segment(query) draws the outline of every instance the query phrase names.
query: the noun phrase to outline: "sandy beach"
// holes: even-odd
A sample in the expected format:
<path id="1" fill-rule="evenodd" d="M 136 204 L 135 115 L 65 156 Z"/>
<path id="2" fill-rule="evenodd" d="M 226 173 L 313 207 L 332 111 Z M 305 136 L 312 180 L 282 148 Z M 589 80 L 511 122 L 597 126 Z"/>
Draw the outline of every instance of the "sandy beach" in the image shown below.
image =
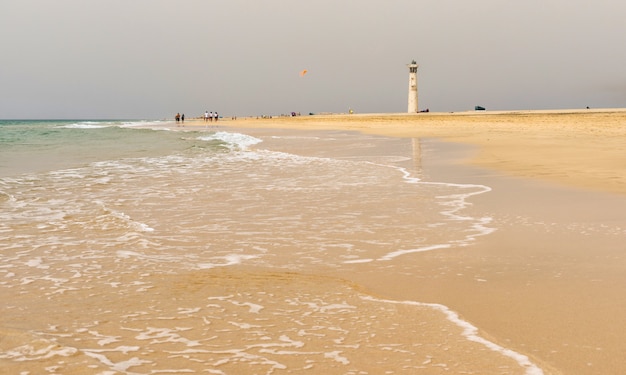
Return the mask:
<path id="1" fill-rule="evenodd" d="M 570 111 L 545 111 L 396 114 L 392 115 L 336 115 L 224 120 L 212 126 L 243 128 L 264 132 L 268 129 L 333 130 L 348 130 L 393 137 L 438 140 L 442 161 L 437 157 L 422 161 L 424 170 L 441 181 L 486 184 L 494 190 L 471 201 L 470 211 L 477 210 L 499 218 L 505 225 L 491 235 L 479 238 L 468 251 L 456 252 L 438 251 L 419 254 L 419 284 L 413 275 L 397 275 L 391 279 L 383 272 L 361 272 L 333 275 L 356 283 L 385 298 L 424 301 L 444 304 L 481 330 L 482 334 L 507 347 L 529 356 L 549 374 L 616 374 L 626 372 L 626 340 L 626 250 L 624 243 L 626 222 L 626 110 L 574 110 Z M 201 121 L 191 120 L 185 126 L 205 126 Z"/>
<path id="2" fill-rule="evenodd" d="M 622 153 L 626 139 L 626 110 L 490 112 L 303 116 L 297 117 L 222 119 L 214 123 L 188 119 L 183 126 L 172 121 L 5 121 L 3 130 L 15 140 L 2 150 L 3 168 L 0 189 L 0 300 L 0 373 L 131 374 L 180 373 L 247 374 L 321 373 L 328 374 L 626 374 L 626 247 L 626 170 Z"/>
<path id="3" fill-rule="evenodd" d="M 264 118 L 259 120 L 252 118 L 244 118 L 233 121 L 228 119 L 220 120 L 219 125 L 241 127 L 291 128 L 298 129 L 343 129 L 396 137 L 426 137 L 479 146 L 478 151 L 469 162 L 475 165 L 500 171 L 515 176 L 544 179 L 576 187 L 626 194 L 626 159 L 623 154 L 626 131 L 626 109 L 577 110 L 434 113 L 404 114 L 372 114 L 330 115 Z M 202 121 L 194 120 L 186 125 L 202 125 Z"/>

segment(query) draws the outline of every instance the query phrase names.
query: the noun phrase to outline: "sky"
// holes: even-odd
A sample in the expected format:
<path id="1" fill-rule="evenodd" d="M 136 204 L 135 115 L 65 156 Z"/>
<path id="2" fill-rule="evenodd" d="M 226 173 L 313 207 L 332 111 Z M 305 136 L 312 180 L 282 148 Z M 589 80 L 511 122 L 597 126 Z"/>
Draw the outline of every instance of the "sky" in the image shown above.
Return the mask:
<path id="1" fill-rule="evenodd" d="M 0 119 L 171 119 L 177 111 L 191 118 L 213 110 L 224 116 L 276 115 L 295 111 L 303 114 L 333 112 L 382 113 L 407 111 L 408 65 L 414 59 L 418 64 L 419 109 L 440 112 L 472 110 L 477 105 L 493 110 L 600 108 L 626 107 L 626 2 L 613 0 L 470 0 L 109 0 L 0 0 Z M 309 72 L 302 78 L 299 73 L 305 68 Z"/>

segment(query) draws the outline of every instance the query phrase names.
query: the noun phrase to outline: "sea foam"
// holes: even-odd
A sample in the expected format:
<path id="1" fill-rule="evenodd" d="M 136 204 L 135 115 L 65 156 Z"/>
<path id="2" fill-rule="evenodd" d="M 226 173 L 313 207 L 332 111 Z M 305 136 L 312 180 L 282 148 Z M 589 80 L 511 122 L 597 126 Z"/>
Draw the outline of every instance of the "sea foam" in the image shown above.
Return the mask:
<path id="1" fill-rule="evenodd" d="M 544 375 L 543 370 L 536 365 L 532 363 L 528 357 L 524 355 L 503 347 L 478 335 L 478 329 L 468 322 L 461 319 L 456 312 L 443 305 L 434 303 L 427 303 L 412 301 L 400 301 L 380 299 L 369 296 L 360 297 L 365 300 L 394 304 L 400 304 L 425 307 L 431 308 L 442 312 L 448 320 L 463 329 L 463 334 L 468 340 L 479 343 L 491 350 L 499 353 L 516 361 L 525 371 L 525 375 Z"/>
<path id="2" fill-rule="evenodd" d="M 207 141 L 212 140 L 219 140 L 224 142 L 232 149 L 237 149 L 244 150 L 251 146 L 262 142 L 262 140 L 258 138 L 244 134 L 239 133 L 227 132 L 217 132 L 210 135 L 205 135 L 198 137 L 198 139 Z"/>

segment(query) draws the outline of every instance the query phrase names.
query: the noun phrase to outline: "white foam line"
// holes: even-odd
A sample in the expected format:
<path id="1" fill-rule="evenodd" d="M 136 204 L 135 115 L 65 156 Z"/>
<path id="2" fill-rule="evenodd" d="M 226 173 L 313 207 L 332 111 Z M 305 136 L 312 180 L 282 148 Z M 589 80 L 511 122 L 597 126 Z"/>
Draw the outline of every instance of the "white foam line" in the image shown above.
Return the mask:
<path id="1" fill-rule="evenodd" d="M 118 352 L 122 353 L 126 355 L 130 352 L 134 352 L 139 350 L 141 348 L 137 346 L 117 346 L 119 347 L 108 349 L 83 349 L 84 352 L 97 353 L 114 352 Z"/>
<path id="2" fill-rule="evenodd" d="M 200 307 L 196 307 L 194 308 L 178 308 L 178 314 L 193 314 L 198 312 L 202 309 Z"/>
<path id="3" fill-rule="evenodd" d="M 369 258 L 367 259 L 357 259 L 345 261 L 342 263 L 346 264 L 350 264 L 365 263 L 369 263 L 374 261 L 375 260 Z"/>
<path id="4" fill-rule="evenodd" d="M 222 257 L 218 257 L 215 259 L 222 259 L 226 262 L 222 263 L 200 263 L 196 265 L 200 269 L 209 269 L 217 267 L 222 267 L 236 265 L 241 263 L 246 260 L 255 259 L 259 256 L 252 255 L 230 254 Z"/>
<path id="5" fill-rule="evenodd" d="M 479 336 L 477 328 L 468 322 L 461 319 L 456 312 L 441 304 L 427 303 L 412 301 L 399 301 L 378 299 L 368 296 L 361 296 L 362 299 L 375 302 L 410 305 L 415 306 L 426 307 L 441 311 L 445 315 L 448 320 L 463 329 L 462 335 L 471 341 L 481 344 L 491 350 L 499 353 L 516 361 L 525 371 L 525 375 L 544 375 L 543 370 L 531 362 L 529 358 L 524 355 L 503 347 L 486 339 Z"/>
<path id="6" fill-rule="evenodd" d="M 436 196 L 439 199 L 444 199 L 448 200 L 439 204 L 445 207 L 451 207 L 450 209 L 442 211 L 441 214 L 453 220 L 462 221 L 475 221 L 471 226 L 477 233 L 468 234 L 463 240 L 453 242 L 460 246 L 466 246 L 477 237 L 487 235 L 494 232 L 497 229 L 486 226 L 492 221 L 492 217 L 483 217 L 479 218 L 468 216 L 462 216 L 457 213 L 472 204 L 466 200 L 473 196 L 489 192 L 493 189 L 484 185 L 437 182 L 422 182 L 420 178 L 415 177 L 405 168 L 389 165 L 370 163 L 376 165 L 395 169 L 403 173 L 403 178 L 407 183 L 414 184 L 439 185 L 467 189 L 478 189 L 467 193 Z M 413 253 L 429 251 L 453 247 L 453 243 L 447 244 L 439 244 L 421 247 L 416 249 L 402 250 L 394 251 L 376 260 L 389 260 L 399 256 Z M 343 263 L 364 263 L 371 260 L 352 260 Z"/>
<path id="7" fill-rule="evenodd" d="M 92 350 L 84 350 L 83 353 L 88 356 L 97 360 L 114 370 L 124 373 L 127 373 L 127 371 L 130 367 L 139 366 L 143 364 L 150 363 L 150 361 L 141 360 L 136 357 L 134 357 L 126 361 L 116 363 L 112 362 L 109 358 L 102 354 L 98 354 Z"/>
<path id="8" fill-rule="evenodd" d="M 286 370 L 288 367 L 280 363 L 261 356 L 256 355 L 247 353 L 242 349 L 231 349 L 233 350 L 213 351 L 209 353 L 215 354 L 226 355 L 230 355 L 230 357 L 217 360 L 210 365 L 217 367 L 221 366 L 230 362 L 248 362 L 256 364 L 272 366 L 266 373 L 271 374 L 276 370 Z"/>
<path id="9" fill-rule="evenodd" d="M 453 245 L 449 244 L 440 244 L 438 245 L 434 245 L 422 247 L 414 249 L 404 250 L 400 250 L 389 253 L 384 256 L 377 259 L 378 260 L 390 260 L 394 258 L 399 256 L 413 253 L 430 251 L 440 249 L 449 248 Z"/>
<path id="10" fill-rule="evenodd" d="M 136 221 L 126 214 L 122 212 L 116 211 L 109 208 L 101 201 L 94 202 L 106 213 L 125 222 L 132 228 L 141 232 L 151 232 L 155 230 L 146 224 Z"/>
<path id="11" fill-rule="evenodd" d="M 78 351 L 76 348 L 60 346 L 59 344 L 51 343 L 46 346 L 40 345 L 36 346 L 30 345 L 23 345 L 4 352 L 0 353 L 0 359 L 9 359 L 20 362 L 25 361 L 32 361 L 51 358 L 55 356 L 70 357 L 74 355 Z M 40 344 L 45 341 L 42 341 L 37 343 Z"/>
<path id="12" fill-rule="evenodd" d="M 450 206 L 453 208 L 447 211 L 441 212 L 445 215 L 458 220 L 478 220 L 474 217 L 462 216 L 455 214 L 459 211 L 471 205 L 467 200 L 469 197 L 493 191 L 490 187 L 484 185 L 470 184 L 447 183 L 443 182 L 422 182 L 418 177 L 411 177 L 411 173 L 404 168 L 393 166 L 388 166 L 397 169 L 403 174 L 403 178 L 409 183 L 416 184 L 418 183 L 432 185 L 441 185 L 450 187 L 465 188 L 473 188 L 480 189 L 477 191 L 470 192 L 463 194 L 455 194 L 438 196 L 437 198 L 441 198 L 448 199 L 453 198 L 452 200 L 441 204 L 445 206 Z"/>
<path id="13" fill-rule="evenodd" d="M 197 340 L 191 340 L 179 335 L 176 331 L 185 331 L 189 329 L 185 328 L 181 328 L 177 327 L 174 329 L 163 328 L 147 327 L 146 331 L 142 332 L 135 336 L 136 339 L 141 340 L 150 340 L 151 343 L 156 344 L 168 342 L 179 343 L 185 344 L 188 347 L 195 347 L 201 345 Z"/>
<path id="14" fill-rule="evenodd" d="M 98 124 L 94 122 L 83 122 L 81 123 L 77 123 L 60 126 L 58 126 L 59 128 L 74 129 L 98 129 L 108 127 L 112 125 L 101 124 L 103 125 Z"/>

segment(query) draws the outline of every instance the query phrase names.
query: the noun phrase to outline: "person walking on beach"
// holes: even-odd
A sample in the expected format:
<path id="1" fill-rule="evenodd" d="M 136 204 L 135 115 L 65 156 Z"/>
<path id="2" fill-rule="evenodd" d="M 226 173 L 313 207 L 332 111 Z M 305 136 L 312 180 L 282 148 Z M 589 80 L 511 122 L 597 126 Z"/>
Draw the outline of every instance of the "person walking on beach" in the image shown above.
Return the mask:
<path id="1" fill-rule="evenodd" d="M 179 125 L 180 117 L 180 113 L 177 113 L 175 116 L 175 120 L 178 127 Z"/>
<path id="2" fill-rule="evenodd" d="M 209 117 L 209 112 L 207 111 L 205 111 L 204 117 L 204 121 L 207 122 Z"/>
<path id="3" fill-rule="evenodd" d="M 184 125 L 184 121 L 185 117 L 184 112 L 181 116 L 181 123 L 183 127 Z"/>
<path id="4" fill-rule="evenodd" d="M 218 113 L 216 112 L 214 114 L 215 120 L 217 123 L 218 119 Z"/>

